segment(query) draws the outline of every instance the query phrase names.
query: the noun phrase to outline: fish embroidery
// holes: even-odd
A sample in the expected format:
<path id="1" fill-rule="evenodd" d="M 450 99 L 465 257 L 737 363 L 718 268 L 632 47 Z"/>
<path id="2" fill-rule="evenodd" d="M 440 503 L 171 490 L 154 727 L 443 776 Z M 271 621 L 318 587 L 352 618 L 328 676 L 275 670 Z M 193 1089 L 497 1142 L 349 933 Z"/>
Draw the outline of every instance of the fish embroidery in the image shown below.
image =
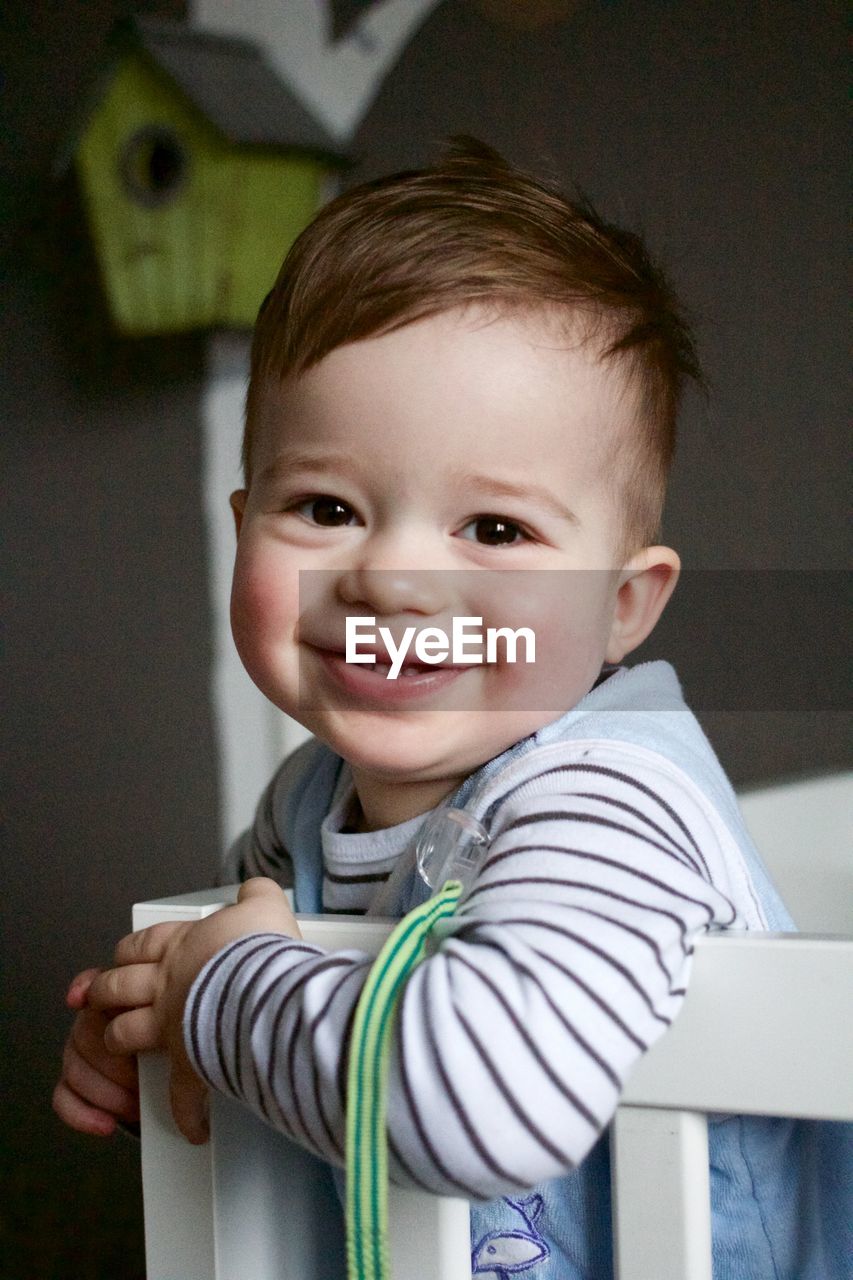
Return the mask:
<path id="1" fill-rule="evenodd" d="M 511 1277 L 527 1271 L 550 1256 L 550 1249 L 536 1228 L 535 1224 L 543 1209 L 542 1195 L 534 1194 L 523 1200 L 516 1200 L 509 1197 L 503 1197 L 505 1203 L 520 1216 L 524 1225 L 514 1229 L 492 1231 L 483 1236 L 475 1246 L 472 1255 L 472 1276 L 481 1277 L 485 1280 L 507 1280 Z"/>

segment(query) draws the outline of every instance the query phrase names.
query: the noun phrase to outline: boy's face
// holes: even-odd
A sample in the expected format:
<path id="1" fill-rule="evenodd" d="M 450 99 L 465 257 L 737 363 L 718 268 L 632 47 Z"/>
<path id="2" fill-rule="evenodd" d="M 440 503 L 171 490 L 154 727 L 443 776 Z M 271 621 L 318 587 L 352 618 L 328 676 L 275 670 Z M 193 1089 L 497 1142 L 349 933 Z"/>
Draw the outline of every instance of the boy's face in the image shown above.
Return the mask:
<path id="1" fill-rule="evenodd" d="M 630 428 L 635 401 L 617 364 L 600 362 L 589 345 L 558 331 L 544 316 L 489 318 L 484 312 L 454 310 L 334 351 L 301 377 L 265 389 L 255 426 L 251 487 L 232 498 L 239 530 L 232 605 L 234 636 L 246 669 L 265 694 L 350 762 L 369 825 L 388 825 L 427 810 L 480 764 L 570 708 L 590 689 L 605 659 L 618 661 L 625 653 L 614 630 L 620 565 L 614 563 L 621 528 L 607 461 L 615 433 Z M 453 616 L 483 617 L 482 628 L 528 626 L 536 635 L 536 663 L 420 666 L 392 681 L 372 666 L 344 662 L 346 616 L 372 617 L 399 642 L 406 627 L 438 626 L 450 636 Z M 389 656 L 380 645 L 366 645 L 361 650 Z"/>

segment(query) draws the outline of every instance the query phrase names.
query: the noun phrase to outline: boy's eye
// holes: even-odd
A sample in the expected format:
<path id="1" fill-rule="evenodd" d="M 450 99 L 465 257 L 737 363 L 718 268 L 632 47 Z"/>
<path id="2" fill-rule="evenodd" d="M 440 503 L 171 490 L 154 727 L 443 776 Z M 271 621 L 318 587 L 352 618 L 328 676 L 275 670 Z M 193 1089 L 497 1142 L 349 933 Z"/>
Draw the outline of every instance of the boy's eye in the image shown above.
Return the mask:
<path id="1" fill-rule="evenodd" d="M 529 540 L 529 536 L 515 521 L 499 516 L 486 515 L 478 517 L 465 526 L 462 536 L 486 546 L 507 546 Z"/>
<path id="2" fill-rule="evenodd" d="M 332 496 L 326 495 L 321 495 L 304 500 L 294 507 L 297 512 L 318 525 L 325 527 L 339 527 L 347 525 L 354 519 L 355 514 L 352 508 L 346 503 Z"/>

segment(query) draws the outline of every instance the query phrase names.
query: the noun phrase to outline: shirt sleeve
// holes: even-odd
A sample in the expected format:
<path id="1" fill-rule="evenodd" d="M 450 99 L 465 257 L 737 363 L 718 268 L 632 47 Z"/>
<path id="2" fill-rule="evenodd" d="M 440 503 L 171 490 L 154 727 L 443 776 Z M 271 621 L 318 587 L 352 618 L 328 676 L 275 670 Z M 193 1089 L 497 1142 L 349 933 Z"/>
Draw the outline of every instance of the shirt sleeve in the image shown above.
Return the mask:
<path id="1" fill-rule="evenodd" d="M 436 952 L 410 976 L 398 1010 L 389 1079 L 388 1126 L 392 1178 L 439 1193 L 487 1200 L 536 1185 L 578 1165 L 610 1121 L 631 1067 L 670 1025 L 684 997 L 695 937 L 707 929 L 737 924 L 718 838 L 696 790 L 671 767 L 659 770 L 611 745 L 530 777 L 499 802 L 491 824 L 491 845 L 475 885 Z M 253 935 L 229 945 L 204 968 L 190 993 L 185 1012 L 186 1047 L 196 1069 L 215 1088 L 241 1099 L 274 1126 L 334 1163 L 343 1163 L 347 1047 L 354 1010 L 372 959 L 359 952 L 331 952 L 273 935 Z"/>
<path id="2" fill-rule="evenodd" d="M 311 740 L 287 757 L 261 795 L 256 809 L 253 825 L 241 834 L 228 849 L 219 872 L 218 885 L 233 884 L 255 876 L 269 876 L 285 888 L 293 886 L 293 870 L 291 857 L 280 834 L 277 818 L 287 795 L 296 784 L 315 744 Z"/>

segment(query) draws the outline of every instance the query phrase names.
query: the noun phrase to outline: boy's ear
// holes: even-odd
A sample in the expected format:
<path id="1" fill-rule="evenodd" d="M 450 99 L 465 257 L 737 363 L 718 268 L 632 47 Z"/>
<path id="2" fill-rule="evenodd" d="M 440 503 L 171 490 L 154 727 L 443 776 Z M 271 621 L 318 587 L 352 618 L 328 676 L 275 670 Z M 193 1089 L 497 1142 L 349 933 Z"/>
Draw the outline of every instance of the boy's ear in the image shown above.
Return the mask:
<path id="1" fill-rule="evenodd" d="M 234 517 L 236 533 L 239 538 L 245 506 L 249 490 L 241 489 L 233 492 L 230 496 L 229 500 Z"/>
<path id="2" fill-rule="evenodd" d="M 676 551 L 662 546 L 652 546 L 644 549 L 631 559 L 620 572 L 620 582 L 617 592 L 613 622 L 606 654 L 606 661 L 617 663 L 642 643 L 655 627 L 676 585 L 680 571 L 680 561 Z"/>

